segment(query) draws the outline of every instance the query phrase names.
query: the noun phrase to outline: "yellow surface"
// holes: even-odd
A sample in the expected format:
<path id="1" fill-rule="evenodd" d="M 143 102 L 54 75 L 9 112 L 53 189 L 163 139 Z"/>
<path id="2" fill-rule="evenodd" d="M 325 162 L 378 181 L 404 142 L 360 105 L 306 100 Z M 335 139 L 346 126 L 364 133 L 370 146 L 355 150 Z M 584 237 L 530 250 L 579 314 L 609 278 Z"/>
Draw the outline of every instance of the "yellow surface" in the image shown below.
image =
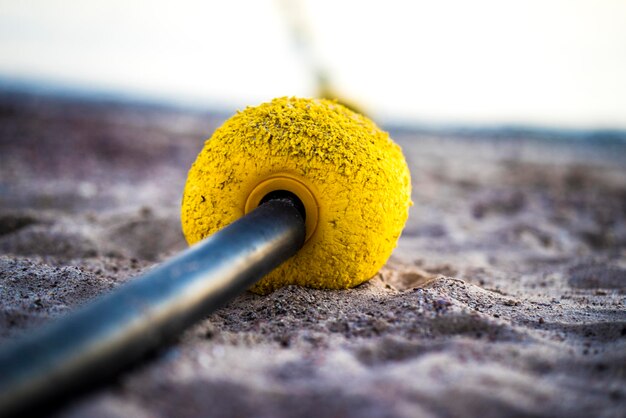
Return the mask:
<path id="1" fill-rule="evenodd" d="M 317 99 L 280 98 L 259 106 L 246 108 L 225 122 L 206 143 L 190 170 L 184 192 L 182 211 L 182 227 L 187 240 L 191 245 L 241 217 L 246 212 L 246 203 L 255 189 L 269 179 L 281 177 L 299 182 L 313 195 L 317 210 L 317 224 L 305 245 L 297 254 L 265 277 L 251 289 L 257 293 L 267 293 L 286 285 L 293 284 L 311 287 L 336 289 L 353 287 L 371 278 L 385 263 L 395 246 L 408 216 L 411 186 L 409 170 L 399 147 L 370 120 L 332 101 Z M 302 199 L 301 191 L 291 190 Z"/>

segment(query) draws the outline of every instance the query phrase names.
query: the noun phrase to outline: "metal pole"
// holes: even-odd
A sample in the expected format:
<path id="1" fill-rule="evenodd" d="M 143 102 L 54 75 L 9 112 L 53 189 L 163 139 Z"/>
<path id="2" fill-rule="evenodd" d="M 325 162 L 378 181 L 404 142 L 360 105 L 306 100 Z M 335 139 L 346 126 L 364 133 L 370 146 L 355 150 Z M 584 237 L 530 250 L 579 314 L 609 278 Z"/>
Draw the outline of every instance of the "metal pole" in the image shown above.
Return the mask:
<path id="1" fill-rule="evenodd" d="M 167 262 L 80 310 L 34 332 L 0 349 L 0 416 L 5 417 L 38 408 L 112 375 L 179 334 L 182 330 L 246 289 L 267 273 L 296 253 L 304 243 L 305 231 L 303 216 L 292 202 L 286 199 L 269 200 L 247 215 Z"/>

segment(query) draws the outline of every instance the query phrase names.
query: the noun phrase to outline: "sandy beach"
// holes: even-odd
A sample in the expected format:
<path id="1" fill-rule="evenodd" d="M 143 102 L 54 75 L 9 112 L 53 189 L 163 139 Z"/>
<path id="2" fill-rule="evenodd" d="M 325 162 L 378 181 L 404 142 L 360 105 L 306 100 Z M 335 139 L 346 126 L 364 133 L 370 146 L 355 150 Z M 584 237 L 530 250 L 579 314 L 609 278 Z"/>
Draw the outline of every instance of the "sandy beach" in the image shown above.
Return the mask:
<path id="1" fill-rule="evenodd" d="M 371 281 L 351 290 L 328 291 L 289 286 L 264 297 L 247 292 L 188 330 L 180 340 L 111 382 L 50 413 L 55 417 L 332 417 L 490 417 L 513 416 L 577 417 L 623 417 L 626 413 L 626 140 L 505 132 L 487 134 L 403 129 L 390 129 L 391 136 L 404 150 L 412 175 L 414 205 L 398 247 L 385 267 Z M 129 280 L 186 247 L 180 228 L 180 201 L 186 174 L 203 143 L 228 115 L 155 106 L 106 103 L 0 94 L 0 343 L 58 317 Z"/>

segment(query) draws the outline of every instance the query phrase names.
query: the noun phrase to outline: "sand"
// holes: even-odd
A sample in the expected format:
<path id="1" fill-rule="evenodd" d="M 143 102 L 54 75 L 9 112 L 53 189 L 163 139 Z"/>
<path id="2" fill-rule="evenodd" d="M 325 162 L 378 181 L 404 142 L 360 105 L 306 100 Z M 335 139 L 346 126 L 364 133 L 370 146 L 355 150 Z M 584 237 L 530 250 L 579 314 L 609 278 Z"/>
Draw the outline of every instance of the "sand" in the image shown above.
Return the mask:
<path id="1" fill-rule="evenodd" d="M 264 297 L 246 293 L 187 331 L 178 342 L 109 383 L 50 413 L 57 417 L 308 417 L 479 417 L 524 416 L 613 417 L 626 416 L 626 141 L 503 133 L 486 135 L 396 129 L 391 134 L 404 149 L 412 172 L 415 204 L 399 245 L 388 264 L 368 283 L 347 291 L 325 291 L 289 286 Z M 180 231 L 179 204 L 186 173 L 204 141 L 223 119 L 223 115 L 148 106 L 102 103 L 2 94 L 0 100 L 0 343 L 60 316 L 119 285 L 186 247 Z"/>

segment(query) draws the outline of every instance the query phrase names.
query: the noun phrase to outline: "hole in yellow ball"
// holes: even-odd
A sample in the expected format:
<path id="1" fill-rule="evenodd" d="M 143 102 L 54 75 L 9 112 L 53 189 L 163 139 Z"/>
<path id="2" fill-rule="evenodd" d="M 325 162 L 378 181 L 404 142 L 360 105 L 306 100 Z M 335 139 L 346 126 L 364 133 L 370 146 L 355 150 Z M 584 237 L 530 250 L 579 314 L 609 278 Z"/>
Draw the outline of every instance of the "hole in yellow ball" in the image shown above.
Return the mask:
<path id="1" fill-rule="evenodd" d="M 246 201 L 244 212 L 247 214 L 259 206 L 262 202 L 267 200 L 267 196 L 277 192 L 286 192 L 295 195 L 302 204 L 304 214 L 306 233 L 306 242 L 312 237 L 317 227 L 319 210 L 317 202 L 309 187 L 302 181 L 293 175 L 286 173 L 280 173 L 266 179 L 259 183 L 250 193 Z"/>
<path id="2" fill-rule="evenodd" d="M 290 202 L 298 211 L 302 217 L 303 220 L 306 220 L 306 211 L 303 203 L 295 194 L 285 190 L 277 190 L 269 193 L 261 199 L 260 205 L 267 202 L 271 200 L 285 200 Z"/>

